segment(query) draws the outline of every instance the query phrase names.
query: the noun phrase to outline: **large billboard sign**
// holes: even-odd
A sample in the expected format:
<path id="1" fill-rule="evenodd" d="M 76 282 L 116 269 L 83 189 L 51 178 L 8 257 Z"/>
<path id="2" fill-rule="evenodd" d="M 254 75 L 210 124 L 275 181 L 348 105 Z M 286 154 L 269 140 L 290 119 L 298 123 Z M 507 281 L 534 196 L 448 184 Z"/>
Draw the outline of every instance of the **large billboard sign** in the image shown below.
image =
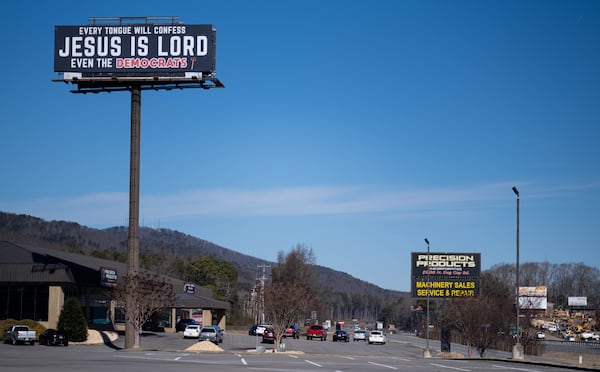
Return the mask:
<path id="1" fill-rule="evenodd" d="M 212 25 L 162 24 L 145 24 L 135 24 L 68 26 L 55 26 L 54 71 L 65 75 L 65 79 L 103 77 L 119 78 L 186 77 L 199 77 L 214 73 L 215 67 L 216 30 Z"/>
<path id="2" fill-rule="evenodd" d="M 479 253 L 425 253 L 412 252 L 412 297 L 421 298 L 431 297 L 436 298 L 449 298 L 474 297 L 478 295 L 480 284 L 481 260 Z"/>

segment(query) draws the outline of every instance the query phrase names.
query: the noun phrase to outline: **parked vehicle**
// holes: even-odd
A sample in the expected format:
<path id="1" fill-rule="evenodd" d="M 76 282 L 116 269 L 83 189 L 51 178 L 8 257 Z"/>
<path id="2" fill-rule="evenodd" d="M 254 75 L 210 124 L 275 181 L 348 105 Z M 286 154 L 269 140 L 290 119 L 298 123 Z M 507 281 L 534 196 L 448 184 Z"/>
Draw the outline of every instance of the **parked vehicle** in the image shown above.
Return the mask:
<path id="1" fill-rule="evenodd" d="M 262 343 L 275 343 L 276 339 L 276 337 L 273 328 L 272 328 L 268 327 L 270 328 L 265 329 L 263 333 L 262 334 Z"/>
<path id="2" fill-rule="evenodd" d="M 332 337 L 332 341 L 334 342 L 339 341 L 345 342 L 349 342 L 349 334 L 347 331 L 343 330 L 336 330 Z"/>
<path id="3" fill-rule="evenodd" d="M 315 338 L 317 338 L 321 340 L 321 341 L 325 341 L 327 336 L 327 332 L 323 326 L 315 324 L 308 327 L 307 332 L 307 337 L 306 335 L 307 340 L 311 340 Z"/>
<path id="4" fill-rule="evenodd" d="M 252 336 L 261 336 L 265 330 L 265 329 L 269 328 L 269 325 L 261 324 L 256 324 L 251 327 L 250 328 L 248 334 Z"/>
<path id="5" fill-rule="evenodd" d="M 369 333 L 367 330 L 355 330 L 353 336 L 353 341 L 367 341 Z"/>
<path id="6" fill-rule="evenodd" d="M 284 338 L 291 337 L 294 339 L 299 339 L 300 335 L 300 333 L 298 328 L 296 325 L 292 325 L 292 326 L 287 328 L 283 336 Z"/>
<path id="7" fill-rule="evenodd" d="M 203 326 L 200 330 L 199 341 L 210 341 L 216 344 L 219 344 L 223 342 L 223 333 L 219 326 L 213 325 L 209 326 Z"/>
<path id="8" fill-rule="evenodd" d="M 196 324 L 190 324 L 184 329 L 183 336 L 185 338 L 199 338 L 201 326 Z"/>
<path id="9" fill-rule="evenodd" d="M 39 345 L 56 346 L 68 346 L 69 340 L 67 332 L 63 330 L 48 329 L 40 334 L 39 339 Z"/>
<path id="10" fill-rule="evenodd" d="M 380 344 L 385 344 L 387 340 L 386 336 L 385 335 L 382 331 L 378 330 L 374 330 L 372 331 L 371 331 L 368 337 L 368 343 L 371 344 L 377 343 Z"/>
<path id="11" fill-rule="evenodd" d="M 14 325 L 7 328 L 4 333 L 4 343 L 21 344 L 28 343 L 31 345 L 33 345 L 36 338 L 36 332 L 29 329 L 29 327 L 25 325 Z"/>
<path id="12" fill-rule="evenodd" d="M 197 324 L 195 320 L 196 319 L 189 318 L 185 318 L 187 319 L 182 319 L 177 322 L 176 325 L 176 332 L 182 331 L 186 330 L 185 329 L 188 325 Z"/>
<path id="13" fill-rule="evenodd" d="M 539 340 L 547 338 L 546 337 L 544 332 L 539 331 L 538 333 L 537 331 L 535 338 Z"/>
<path id="14" fill-rule="evenodd" d="M 571 334 L 567 333 L 565 333 L 564 336 L 563 335 L 565 341 L 575 341 L 575 336 Z"/>
<path id="15" fill-rule="evenodd" d="M 585 331 L 580 334 L 580 338 L 585 341 L 589 341 L 593 340 L 596 341 L 600 340 L 600 336 L 597 334 L 593 333 L 589 331 Z"/>

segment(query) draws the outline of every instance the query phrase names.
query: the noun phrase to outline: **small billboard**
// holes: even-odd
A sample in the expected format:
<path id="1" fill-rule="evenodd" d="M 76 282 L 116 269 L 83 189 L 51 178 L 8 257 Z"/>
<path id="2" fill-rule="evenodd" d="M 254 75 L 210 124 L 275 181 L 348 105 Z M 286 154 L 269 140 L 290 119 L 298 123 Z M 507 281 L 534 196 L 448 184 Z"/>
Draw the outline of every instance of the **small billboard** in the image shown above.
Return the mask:
<path id="1" fill-rule="evenodd" d="M 568 297 L 568 306 L 587 306 L 588 302 L 587 301 L 587 297 L 583 297 L 579 296 L 580 297 Z"/>
<path id="2" fill-rule="evenodd" d="M 518 295 L 519 305 L 519 309 L 543 310 L 547 309 L 547 286 L 536 286 L 534 287 L 519 287 Z"/>
<path id="3" fill-rule="evenodd" d="M 118 279 L 116 270 L 111 268 L 101 267 L 100 270 L 100 284 L 101 286 L 110 287 L 115 287 L 117 284 L 117 279 Z"/>

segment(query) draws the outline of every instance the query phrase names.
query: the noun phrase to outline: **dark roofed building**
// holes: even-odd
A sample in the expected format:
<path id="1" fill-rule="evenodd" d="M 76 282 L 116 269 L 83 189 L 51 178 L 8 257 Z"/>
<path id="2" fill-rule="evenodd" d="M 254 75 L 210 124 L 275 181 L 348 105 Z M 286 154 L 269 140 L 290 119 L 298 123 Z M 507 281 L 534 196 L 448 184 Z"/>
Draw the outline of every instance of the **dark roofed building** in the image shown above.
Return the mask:
<path id="1" fill-rule="evenodd" d="M 124 317 L 123 310 L 115 307 L 111 297 L 111 286 L 115 280 L 125 277 L 127 270 L 126 264 L 118 262 L 56 250 L 37 247 L 24 247 L 5 241 L 0 241 L 0 318 L 32 319 L 40 322 L 49 328 L 55 328 L 65 299 L 71 297 L 78 298 L 90 327 L 113 327 L 117 329 L 124 329 Z M 226 320 L 225 313 L 230 307 L 228 302 L 214 300 L 211 290 L 178 279 L 162 276 L 166 281 L 171 284 L 176 295 L 175 308 L 163 310 L 151 324 L 167 331 L 175 331 L 175 323 L 182 318 L 195 318 L 205 324 L 215 323 L 224 328 Z"/>

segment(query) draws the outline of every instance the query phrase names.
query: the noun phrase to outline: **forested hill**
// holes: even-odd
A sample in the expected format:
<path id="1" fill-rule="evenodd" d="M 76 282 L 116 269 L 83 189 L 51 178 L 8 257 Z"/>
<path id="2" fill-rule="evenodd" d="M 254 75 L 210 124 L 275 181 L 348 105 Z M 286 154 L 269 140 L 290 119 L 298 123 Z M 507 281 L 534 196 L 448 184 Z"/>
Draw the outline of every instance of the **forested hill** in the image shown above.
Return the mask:
<path id="1" fill-rule="evenodd" d="M 46 221 L 37 217 L 0 212 L 0 239 L 27 246 L 32 245 L 90 255 L 109 254 L 116 258 L 126 256 L 128 235 L 126 227 L 115 227 L 104 229 L 96 229 L 65 221 Z M 141 260 L 162 257 L 170 261 L 173 257 L 192 258 L 209 256 L 232 263 L 237 269 L 240 288 L 248 288 L 254 285 L 256 279 L 260 274 L 259 265 L 274 265 L 266 260 L 240 253 L 199 238 L 176 231 L 162 228 L 158 229 L 141 227 L 139 232 Z M 364 295 L 382 298 L 392 298 L 402 296 L 401 292 L 387 290 L 344 273 L 321 266 L 316 266 L 318 286 L 333 292 Z"/>

